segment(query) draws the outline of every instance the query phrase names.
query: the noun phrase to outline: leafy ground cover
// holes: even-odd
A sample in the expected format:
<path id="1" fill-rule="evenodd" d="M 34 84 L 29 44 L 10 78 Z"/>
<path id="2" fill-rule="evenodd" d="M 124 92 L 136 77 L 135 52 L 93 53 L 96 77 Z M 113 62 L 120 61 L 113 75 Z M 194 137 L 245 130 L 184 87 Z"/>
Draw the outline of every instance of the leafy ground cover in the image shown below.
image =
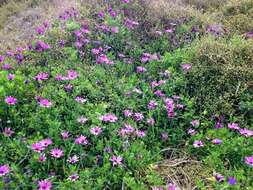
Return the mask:
<path id="1" fill-rule="evenodd" d="M 205 25 L 196 17 L 181 17 L 161 23 L 153 31 L 144 30 L 151 23 L 143 22 L 145 18 L 136 18 L 134 14 L 141 4 L 126 0 L 104 3 L 101 7 L 96 4 L 95 11 L 80 12 L 74 8 L 67 10 L 53 22 L 44 22 L 36 29 L 37 35 L 25 46 L 3 52 L 0 58 L 1 67 L 0 76 L 0 126 L 1 130 L 0 165 L 0 189 L 37 189 L 41 190 L 60 189 L 131 189 L 135 190 L 148 189 L 158 190 L 167 189 L 253 189 L 252 170 L 253 165 L 252 86 L 252 54 L 252 35 L 250 31 L 233 30 L 229 34 L 222 25 Z M 199 1 L 190 1 L 195 4 Z"/>

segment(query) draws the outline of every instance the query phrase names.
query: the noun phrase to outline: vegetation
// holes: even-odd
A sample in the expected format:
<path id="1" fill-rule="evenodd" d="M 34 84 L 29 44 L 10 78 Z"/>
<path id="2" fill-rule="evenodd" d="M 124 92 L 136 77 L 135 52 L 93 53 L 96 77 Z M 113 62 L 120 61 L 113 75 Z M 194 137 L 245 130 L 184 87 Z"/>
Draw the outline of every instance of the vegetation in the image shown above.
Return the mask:
<path id="1" fill-rule="evenodd" d="M 105 2 L 101 1 L 80 3 L 79 9 L 72 8 L 65 11 L 52 22 L 44 21 L 36 30 L 36 36 L 26 41 L 26 46 L 8 49 L 0 54 L 0 131 L 0 189 L 44 190 L 57 189 L 65 190 L 114 189 L 145 190 L 203 189 L 253 189 L 253 180 L 251 176 L 253 165 L 253 71 L 252 67 L 253 31 L 251 23 L 252 11 L 252 1 L 244 0 L 211 1 L 179 0 L 173 4 L 169 1 L 116 0 Z M 235 24 L 244 22 L 248 25 Z M 171 11 L 166 13 L 168 7 Z"/>

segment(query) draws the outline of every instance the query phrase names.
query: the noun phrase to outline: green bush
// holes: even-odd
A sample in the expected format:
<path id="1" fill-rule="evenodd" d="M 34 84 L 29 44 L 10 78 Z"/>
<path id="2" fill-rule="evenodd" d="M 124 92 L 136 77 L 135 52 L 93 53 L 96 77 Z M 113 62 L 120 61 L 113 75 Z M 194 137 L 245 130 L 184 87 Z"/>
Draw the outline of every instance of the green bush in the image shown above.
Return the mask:
<path id="1" fill-rule="evenodd" d="M 188 77 L 189 91 L 190 95 L 196 97 L 197 104 L 200 108 L 200 110 L 207 109 L 212 113 L 215 112 L 231 114 L 235 113 L 238 109 L 239 97 L 248 90 L 248 83 L 253 80 L 253 73 L 252 66 L 253 56 L 252 52 L 253 42 L 252 40 L 246 40 L 237 36 L 229 40 L 223 39 L 216 39 L 210 36 L 197 41 L 191 48 L 193 68 Z"/>

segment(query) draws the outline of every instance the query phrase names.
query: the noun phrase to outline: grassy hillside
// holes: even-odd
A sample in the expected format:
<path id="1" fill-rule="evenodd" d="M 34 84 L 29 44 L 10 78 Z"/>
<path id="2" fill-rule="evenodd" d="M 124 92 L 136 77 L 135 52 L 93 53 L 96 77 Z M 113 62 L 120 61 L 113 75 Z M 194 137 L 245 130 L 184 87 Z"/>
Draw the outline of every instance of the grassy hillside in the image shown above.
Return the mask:
<path id="1" fill-rule="evenodd" d="M 0 189 L 41 190 L 59 189 L 64 190 L 100 190 L 104 189 L 155 190 L 214 189 L 251 190 L 253 186 L 252 172 L 253 166 L 253 73 L 252 65 L 253 35 L 252 21 L 253 2 L 249 0 L 200 1 L 196 0 L 158 1 L 126 0 L 98 1 L 79 1 L 77 9 L 71 8 L 54 17 L 26 30 L 28 34 L 35 34 L 23 40 L 23 46 L 11 46 L 0 53 Z"/>

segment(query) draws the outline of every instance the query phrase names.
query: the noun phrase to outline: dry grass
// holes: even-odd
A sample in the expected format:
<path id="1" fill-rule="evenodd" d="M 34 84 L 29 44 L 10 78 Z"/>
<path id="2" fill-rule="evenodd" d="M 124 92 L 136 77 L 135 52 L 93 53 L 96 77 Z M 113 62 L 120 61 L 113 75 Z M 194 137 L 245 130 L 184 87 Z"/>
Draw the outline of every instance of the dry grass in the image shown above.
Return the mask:
<path id="1" fill-rule="evenodd" d="M 33 0 L 27 1 L 16 3 L 15 1 L 11 1 L 2 7 L 1 9 L 9 9 L 5 12 L 0 14 L 5 14 L 4 16 L 6 20 L 4 27 L 0 31 L 0 48 L 5 49 L 12 47 L 16 47 L 14 46 L 25 44 L 26 40 L 30 39 L 31 35 L 34 34 L 35 28 L 40 24 L 46 20 L 51 21 L 57 17 L 65 10 L 71 7 L 77 7 L 77 0 L 55 0 L 37 1 L 37 5 L 31 4 Z M 12 6 L 12 10 L 7 8 Z"/>
<path id="2" fill-rule="evenodd" d="M 164 160 L 158 163 L 157 162 L 155 167 L 158 172 L 163 176 L 167 183 L 172 183 L 176 185 L 178 189 L 183 190 L 192 190 L 196 189 L 196 185 L 197 181 L 202 180 L 206 180 L 208 176 L 210 176 L 209 172 L 204 170 L 202 164 L 198 161 L 190 158 L 186 153 L 181 150 L 168 148 L 163 150 L 164 155 L 167 159 Z"/>

